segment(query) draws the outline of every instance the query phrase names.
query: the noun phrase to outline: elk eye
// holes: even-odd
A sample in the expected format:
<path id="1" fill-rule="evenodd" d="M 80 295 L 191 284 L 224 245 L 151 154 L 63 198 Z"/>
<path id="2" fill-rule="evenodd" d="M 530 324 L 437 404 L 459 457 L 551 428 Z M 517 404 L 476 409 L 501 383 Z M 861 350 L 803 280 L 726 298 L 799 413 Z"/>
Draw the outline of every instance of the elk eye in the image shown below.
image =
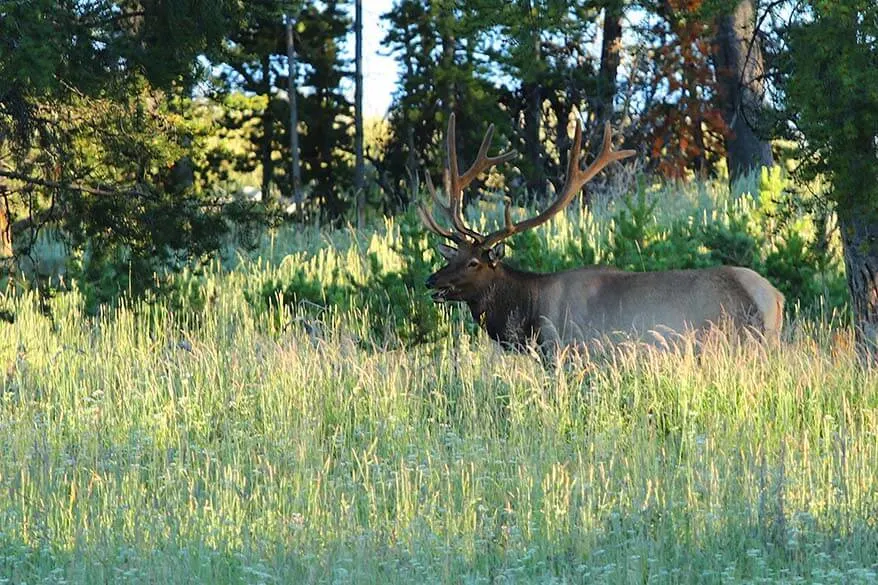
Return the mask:
<path id="1" fill-rule="evenodd" d="M 480 262 L 478 259 L 471 259 L 468 263 L 468 268 L 475 268 L 479 266 Z"/>

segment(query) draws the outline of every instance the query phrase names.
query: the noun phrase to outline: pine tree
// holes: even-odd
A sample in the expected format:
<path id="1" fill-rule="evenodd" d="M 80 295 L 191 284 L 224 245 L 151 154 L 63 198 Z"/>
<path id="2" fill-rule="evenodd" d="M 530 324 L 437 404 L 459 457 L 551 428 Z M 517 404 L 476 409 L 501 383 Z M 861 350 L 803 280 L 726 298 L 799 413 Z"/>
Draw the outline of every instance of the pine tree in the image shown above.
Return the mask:
<path id="1" fill-rule="evenodd" d="M 878 358 L 878 164 L 878 44 L 878 6 L 871 0 L 808 0 L 807 9 L 798 14 L 797 21 L 783 33 L 789 51 L 782 56 L 779 65 L 783 94 L 783 126 L 793 125 L 800 140 L 802 163 L 798 169 L 798 177 L 806 182 L 822 176 L 830 185 L 827 195 L 837 211 L 854 318 L 860 347 L 872 359 Z"/>
<path id="2" fill-rule="evenodd" d="M 204 205 L 209 194 L 196 185 L 186 160 L 199 140 L 200 128 L 181 117 L 177 107 L 199 76 L 196 55 L 216 55 L 232 14 L 225 2 L 214 6 L 182 1 L 146 3 L 136 9 L 129 3 L 100 0 L 84 3 L 38 1 L 5 3 L 0 29 L 0 150 L 7 154 L 0 163 L 0 228 L 4 232 L 2 253 L 7 255 L 12 244 L 25 255 L 38 230 L 47 223 L 63 228 L 58 232 L 76 249 L 91 248 L 90 262 L 95 265 L 103 258 L 126 259 L 137 288 L 163 262 L 196 257 L 217 246 L 224 225 L 217 206 Z"/>

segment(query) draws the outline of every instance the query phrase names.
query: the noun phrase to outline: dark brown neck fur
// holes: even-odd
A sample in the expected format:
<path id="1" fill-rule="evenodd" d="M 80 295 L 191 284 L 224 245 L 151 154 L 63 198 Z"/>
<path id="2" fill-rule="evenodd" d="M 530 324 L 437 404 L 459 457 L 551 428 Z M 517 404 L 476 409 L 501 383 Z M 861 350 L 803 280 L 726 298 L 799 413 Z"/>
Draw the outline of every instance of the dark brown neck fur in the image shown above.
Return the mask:
<path id="1" fill-rule="evenodd" d="M 536 283 L 548 275 L 520 271 L 501 264 L 494 269 L 498 272 L 489 286 L 478 299 L 468 302 L 474 320 L 485 328 L 490 337 L 504 345 L 520 349 L 537 336 L 539 331 L 537 308 L 540 288 Z"/>

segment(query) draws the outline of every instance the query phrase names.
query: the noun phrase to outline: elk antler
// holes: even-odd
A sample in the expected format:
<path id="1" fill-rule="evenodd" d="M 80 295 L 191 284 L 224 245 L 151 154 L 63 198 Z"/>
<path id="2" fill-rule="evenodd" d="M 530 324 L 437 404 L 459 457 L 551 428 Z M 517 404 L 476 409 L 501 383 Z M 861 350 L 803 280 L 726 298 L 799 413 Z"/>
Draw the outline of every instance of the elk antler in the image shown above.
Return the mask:
<path id="1" fill-rule="evenodd" d="M 517 223 L 512 223 L 509 203 L 507 202 L 505 212 L 505 227 L 482 237 L 480 243 L 483 248 L 488 248 L 512 235 L 522 232 L 542 224 L 567 206 L 586 184 L 608 165 L 612 162 L 625 159 L 636 154 L 634 150 L 612 151 L 612 133 L 609 121 L 604 125 L 603 142 L 601 152 L 597 159 L 585 169 L 581 169 L 580 152 L 581 154 L 582 128 L 581 123 L 577 120 L 574 141 L 569 154 L 565 185 L 562 189 L 559 197 L 546 209 L 535 217 L 529 218 Z"/>
<path id="2" fill-rule="evenodd" d="M 422 220 L 429 229 L 438 235 L 459 243 L 470 241 L 476 243 L 481 242 L 485 237 L 465 225 L 462 216 L 462 198 L 463 190 L 470 185 L 475 178 L 487 170 L 516 156 L 516 151 L 509 151 L 490 158 L 487 153 L 493 137 L 494 125 L 490 125 L 484 137 L 475 160 L 470 167 L 462 176 L 459 172 L 456 150 L 456 126 L 455 115 L 452 113 L 449 119 L 446 145 L 448 166 L 444 174 L 444 182 L 449 201 L 447 206 L 443 204 L 433 185 L 430 175 L 426 174 L 426 183 L 435 203 L 451 220 L 454 232 L 440 226 L 424 205 L 419 205 L 419 214 Z"/>

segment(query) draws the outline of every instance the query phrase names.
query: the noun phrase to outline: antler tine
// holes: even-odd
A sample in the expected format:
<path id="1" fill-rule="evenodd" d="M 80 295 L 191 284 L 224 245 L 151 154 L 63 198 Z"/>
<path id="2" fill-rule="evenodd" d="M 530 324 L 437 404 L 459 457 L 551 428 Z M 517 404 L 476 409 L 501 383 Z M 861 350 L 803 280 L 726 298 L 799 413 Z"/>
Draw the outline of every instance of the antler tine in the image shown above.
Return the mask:
<path id="1" fill-rule="evenodd" d="M 582 125 L 580 120 L 576 120 L 574 139 L 568 154 L 568 161 L 566 173 L 565 187 L 569 184 L 571 179 L 580 168 L 581 161 L 582 131 Z M 562 194 L 564 193 L 564 189 L 562 187 Z"/>
<path id="2" fill-rule="evenodd" d="M 455 229 L 476 241 L 481 241 L 482 235 L 466 226 L 462 216 L 462 192 L 466 185 L 461 185 L 459 179 L 459 170 L 456 149 L 456 115 L 452 112 L 449 118 L 446 140 L 446 154 L 448 162 L 448 168 L 444 176 L 445 187 L 449 198 L 449 215 Z"/>
<path id="3" fill-rule="evenodd" d="M 444 228 L 439 225 L 424 205 L 420 203 L 417 208 L 419 216 L 423 223 L 434 233 L 439 236 L 453 241 L 458 244 L 464 243 L 466 240 L 460 235 Z"/>
<path id="4" fill-rule="evenodd" d="M 446 135 L 446 154 L 448 165 L 449 177 L 457 177 L 459 173 L 456 149 L 456 117 L 455 113 L 450 113 Z"/>
<path id="5" fill-rule="evenodd" d="M 597 159 L 583 171 L 580 166 L 582 135 L 582 123 L 577 119 L 574 140 L 569 154 L 565 184 L 560 194 L 552 204 L 541 213 L 533 217 L 514 224 L 509 219 L 508 208 L 504 228 L 491 233 L 482 240 L 482 246 L 488 247 L 516 233 L 522 232 L 542 224 L 566 207 L 585 185 L 589 181 L 608 165 L 612 162 L 625 159 L 637 153 L 633 150 L 612 151 L 612 132 L 609 122 L 605 123 L 601 152 Z"/>
<path id="6" fill-rule="evenodd" d="M 577 192 L 588 182 L 602 170 L 612 162 L 625 159 L 636 154 L 636 150 L 630 150 L 612 151 L 612 130 L 609 122 L 605 122 L 601 152 L 597 159 L 583 171 L 577 168 L 578 174 L 575 182 L 580 184 L 576 189 Z M 568 179 L 569 181 L 570 175 L 568 170 Z"/>
<path id="7" fill-rule="evenodd" d="M 435 188 L 431 177 L 429 173 L 425 173 L 425 180 L 427 188 L 430 193 L 434 203 L 434 205 L 438 206 L 446 215 L 450 217 L 451 213 L 450 207 L 445 205 L 439 196 Z"/>
<path id="8" fill-rule="evenodd" d="M 513 151 L 505 152 L 493 157 L 487 155 L 492 141 L 494 130 L 494 124 L 490 125 L 483 139 L 475 159 L 467 171 L 462 175 L 460 174 L 456 150 L 456 115 L 452 113 L 449 120 L 446 145 L 449 169 L 446 178 L 446 187 L 449 197 L 450 216 L 455 229 L 479 243 L 485 236 L 464 225 L 462 214 L 462 194 L 464 189 L 483 172 L 514 157 L 517 153 Z"/>
<path id="9" fill-rule="evenodd" d="M 458 244 L 467 242 L 467 239 L 462 235 L 442 227 L 438 223 L 426 207 L 421 202 L 418 206 L 418 212 L 422 221 L 431 231 L 440 236 L 451 240 Z M 427 188 L 431 195 L 434 204 L 449 218 L 453 217 L 450 207 L 444 204 L 435 188 L 429 173 L 425 173 L 425 181 Z"/>
<path id="10" fill-rule="evenodd" d="M 488 156 L 487 152 L 491 144 L 495 127 L 492 122 L 487 130 L 479 149 L 475 160 L 467 171 L 460 178 L 460 188 L 462 189 L 469 185 L 479 174 L 492 167 L 507 161 L 514 157 L 517 154 L 515 150 L 502 153 L 493 157 Z"/>

